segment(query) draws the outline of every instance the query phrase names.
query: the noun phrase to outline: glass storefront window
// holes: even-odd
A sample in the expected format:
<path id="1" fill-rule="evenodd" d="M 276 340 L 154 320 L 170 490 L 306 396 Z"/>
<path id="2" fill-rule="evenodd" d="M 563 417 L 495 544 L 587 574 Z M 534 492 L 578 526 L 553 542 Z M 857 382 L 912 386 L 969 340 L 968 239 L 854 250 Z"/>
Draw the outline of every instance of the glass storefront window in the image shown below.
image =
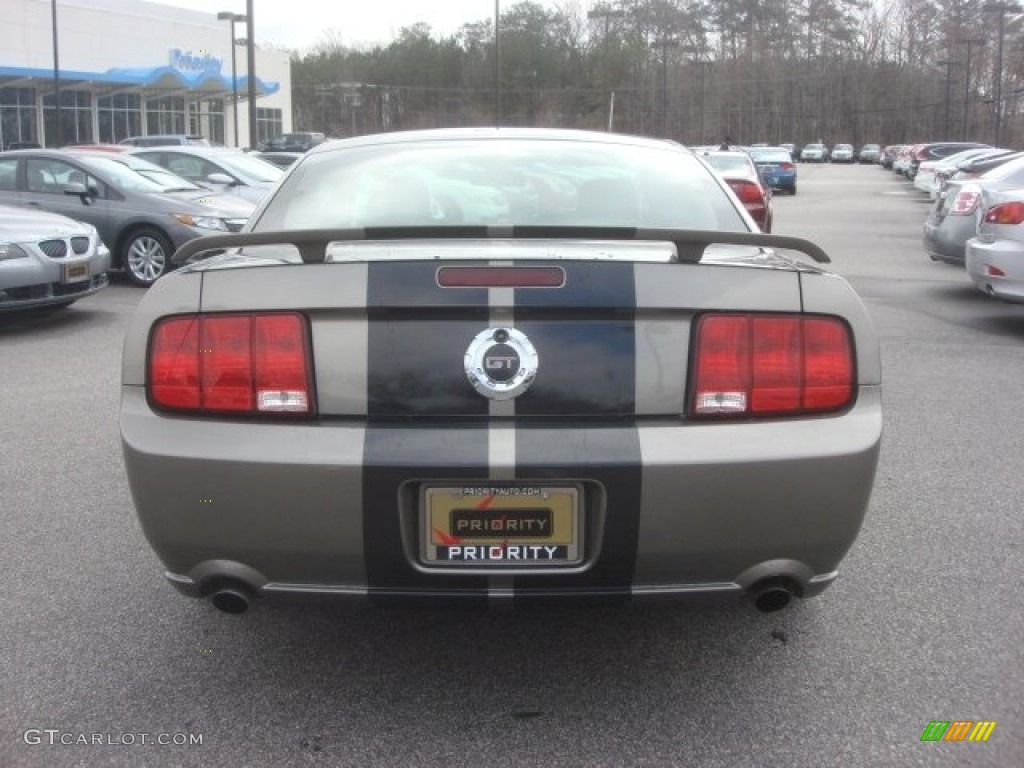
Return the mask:
<path id="1" fill-rule="evenodd" d="M 279 108 L 258 108 L 256 109 L 257 115 L 257 125 L 258 139 L 257 144 L 263 144 L 271 138 L 281 135 L 283 132 L 283 123 L 282 110 Z"/>
<path id="2" fill-rule="evenodd" d="M 179 134 L 186 133 L 184 107 L 184 96 L 165 96 L 147 100 L 147 135 L 172 134 Z"/>
<path id="3" fill-rule="evenodd" d="M 189 133 L 195 135 L 201 135 L 214 145 L 225 145 L 224 100 L 220 99 L 195 99 L 190 102 L 189 115 Z"/>
<path id="4" fill-rule="evenodd" d="M 0 88 L 0 149 L 16 142 L 39 142 L 36 115 L 36 94 L 33 88 Z"/>
<path id="5" fill-rule="evenodd" d="M 68 89 L 60 91 L 60 135 L 58 141 L 56 99 L 54 91 L 43 95 L 44 121 L 44 133 L 47 147 L 54 147 L 77 143 L 90 143 L 95 140 L 92 135 L 92 93 Z"/>
<path id="6" fill-rule="evenodd" d="M 99 130 L 99 141 L 105 143 L 116 143 L 123 139 L 133 136 L 142 135 L 141 105 L 141 97 L 137 94 L 115 94 L 98 98 L 97 103 Z"/>

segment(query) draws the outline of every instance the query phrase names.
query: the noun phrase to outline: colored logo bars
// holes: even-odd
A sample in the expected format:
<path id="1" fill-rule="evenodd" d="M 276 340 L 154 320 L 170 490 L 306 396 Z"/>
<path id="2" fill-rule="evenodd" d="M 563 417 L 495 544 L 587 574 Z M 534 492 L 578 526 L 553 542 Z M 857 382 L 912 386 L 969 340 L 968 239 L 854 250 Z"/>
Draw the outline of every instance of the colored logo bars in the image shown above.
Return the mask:
<path id="1" fill-rule="evenodd" d="M 920 739 L 923 742 L 929 742 L 945 741 L 954 742 L 971 741 L 984 742 L 988 740 L 997 723 L 993 721 L 930 721 Z"/>

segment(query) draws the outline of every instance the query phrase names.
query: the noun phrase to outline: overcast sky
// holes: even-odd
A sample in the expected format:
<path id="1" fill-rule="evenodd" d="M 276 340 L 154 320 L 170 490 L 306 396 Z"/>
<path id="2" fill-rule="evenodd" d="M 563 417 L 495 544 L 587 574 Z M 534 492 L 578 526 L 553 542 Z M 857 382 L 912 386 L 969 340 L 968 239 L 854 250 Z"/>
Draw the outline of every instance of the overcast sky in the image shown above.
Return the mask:
<path id="1" fill-rule="evenodd" d="M 258 43 L 267 43 L 305 50 L 324 40 L 326 31 L 335 35 L 346 45 L 386 43 L 394 39 L 402 28 L 422 21 L 430 25 L 435 34 L 450 34 L 465 24 L 493 18 L 495 6 L 494 0 L 254 0 L 254 15 L 257 29 L 255 37 Z M 161 3 L 214 13 L 221 11 L 246 12 L 246 0 L 154 0 Z M 551 0 L 534 0 L 542 5 L 552 8 L 568 3 Z M 585 8 L 590 7 L 590 0 L 572 0 L 570 4 Z M 517 0 L 501 0 L 501 8 L 511 7 Z"/>

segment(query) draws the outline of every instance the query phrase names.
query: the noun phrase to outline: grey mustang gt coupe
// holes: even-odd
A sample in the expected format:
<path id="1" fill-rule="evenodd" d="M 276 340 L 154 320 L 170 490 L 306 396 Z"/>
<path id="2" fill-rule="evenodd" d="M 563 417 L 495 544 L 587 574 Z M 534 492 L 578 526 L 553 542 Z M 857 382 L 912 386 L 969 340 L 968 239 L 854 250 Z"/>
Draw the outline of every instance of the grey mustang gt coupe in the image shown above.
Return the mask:
<path id="1" fill-rule="evenodd" d="M 537 598 L 747 597 L 765 611 L 828 588 L 862 525 L 876 469 L 882 425 L 879 345 L 865 307 L 846 281 L 816 265 L 829 258 L 810 241 L 761 233 L 727 185 L 687 149 L 666 142 L 604 133 L 502 128 L 393 133 L 328 142 L 309 151 L 255 211 L 241 233 L 198 238 L 182 246 L 173 259 L 183 267 L 153 284 L 125 336 L 120 423 L 127 473 L 141 526 L 175 587 L 229 612 L 244 612 L 254 599 L 305 594 L 368 598 L 448 598 L 481 603 Z"/>

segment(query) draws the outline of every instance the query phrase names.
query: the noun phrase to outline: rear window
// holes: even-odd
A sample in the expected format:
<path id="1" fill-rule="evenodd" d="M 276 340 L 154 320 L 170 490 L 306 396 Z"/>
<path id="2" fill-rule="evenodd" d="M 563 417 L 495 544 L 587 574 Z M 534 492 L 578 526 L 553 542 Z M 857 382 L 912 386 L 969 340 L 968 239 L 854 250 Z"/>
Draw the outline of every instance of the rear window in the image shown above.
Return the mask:
<path id="1" fill-rule="evenodd" d="M 504 225 L 633 226 L 748 231 L 745 220 L 715 178 L 691 153 L 674 147 L 657 148 L 610 143 L 519 139 L 478 141 L 457 139 L 418 143 L 349 147 L 311 155 L 295 166 L 253 226 L 254 231 L 387 226 Z"/>
<path id="2" fill-rule="evenodd" d="M 720 172 L 751 172 L 750 161 L 746 156 L 737 154 L 728 154 L 708 153 L 703 157 L 711 166 Z"/>
<path id="3" fill-rule="evenodd" d="M 772 149 L 752 149 L 750 154 L 755 163 L 766 163 L 793 162 L 789 152 L 783 149 L 778 150 Z"/>

